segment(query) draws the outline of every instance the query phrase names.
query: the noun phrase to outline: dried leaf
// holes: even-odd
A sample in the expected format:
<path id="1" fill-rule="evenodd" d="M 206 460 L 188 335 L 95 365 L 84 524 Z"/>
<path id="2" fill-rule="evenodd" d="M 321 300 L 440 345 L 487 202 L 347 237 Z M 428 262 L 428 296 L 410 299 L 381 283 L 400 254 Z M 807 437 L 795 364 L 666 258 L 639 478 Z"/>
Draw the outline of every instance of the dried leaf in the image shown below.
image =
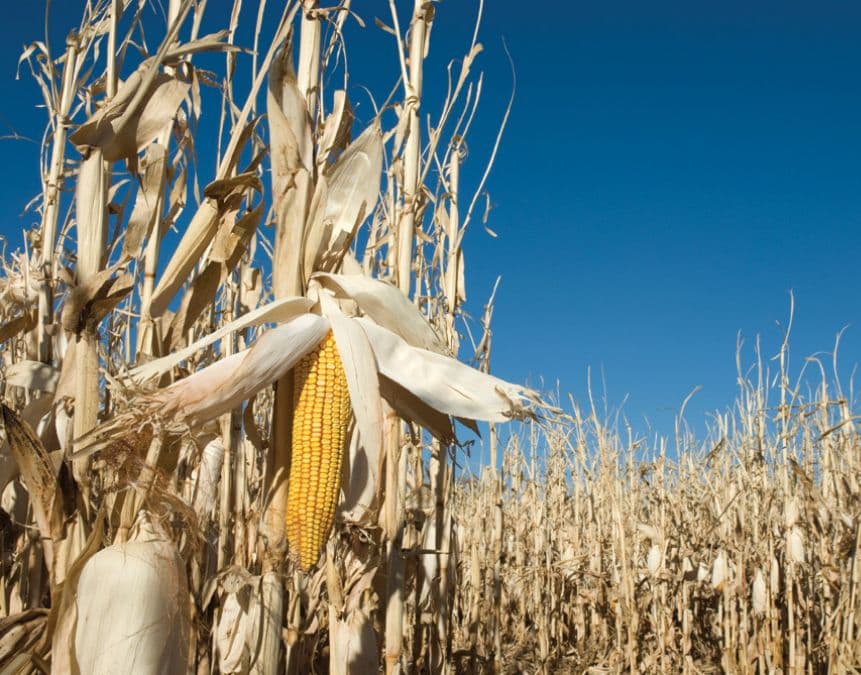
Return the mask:
<path id="1" fill-rule="evenodd" d="M 359 318 L 359 322 L 367 334 L 377 360 L 380 373 L 407 389 L 428 405 L 440 412 L 466 418 L 497 422 L 530 416 L 529 409 L 523 405 L 529 400 L 537 400 L 534 392 L 480 372 L 446 356 L 411 346 L 400 337 L 365 318 Z"/>
<path id="2" fill-rule="evenodd" d="M 323 131 L 319 146 L 321 150 L 318 159 L 318 164 L 324 165 L 336 155 L 340 154 L 347 146 L 350 140 L 354 119 L 354 114 L 345 90 L 336 90 L 333 95 L 332 108 L 323 126 Z"/>
<path id="3" fill-rule="evenodd" d="M 447 446 L 456 440 L 450 416 L 438 411 L 427 404 L 408 390 L 384 375 L 380 375 L 380 390 L 382 395 L 400 417 L 424 428 L 442 443 Z"/>
<path id="4" fill-rule="evenodd" d="M 159 207 L 162 203 L 161 197 L 165 176 L 166 151 L 165 147 L 159 144 L 152 144 L 147 148 L 146 157 L 146 162 L 135 202 L 125 233 L 123 245 L 123 256 L 129 258 L 137 257 L 140 253 L 144 241 L 153 232 L 155 224 L 160 221 Z"/>
<path id="5" fill-rule="evenodd" d="M 175 116 L 179 107 L 188 94 L 190 86 L 190 75 L 186 72 L 184 77 L 159 73 L 153 78 L 147 90 L 134 109 L 130 108 L 140 87 L 145 84 L 147 71 L 155 66 L 154 60 L 148 59 L 126 80 L 119 87 L 116 96 L 79 127 L 70 137 L 70 141 L 83 150 L 88 147 L 100 148 L 107 162 L 134 158 L 138 152 L 154 140 L 161 131 Z M 181 73 L 186 69 L 181 69 L 177 72 Z"/>
<path id="6" fill-rule="evenodd" d="M 337 270 L 361 223 L 371 214 L 379 196 L 383 151 L 382 135 L 379 125 L 376 121 L 364 131 L 344 152 L 327 177 L 327 191 L 322 218 L 306 231 L 306 248 L 304 258 L 304 268 L 307 274 L 313 271 L 333 271 Z"/>
<path id="7" fill-rule="evenodd" d="M 36 327 L 37 323 L 36 312 L 25 312 L 25 313 L 3 324 L 0 328 L 0 344 L 17 336 L 25 333 Z"/>
<path id="8" fill-rule="evenodd" d="M 317 315 L 305 314 L 263 334 L 251 348 L 221 360 L 157 393 L 152 399 L 161 414 L 179 418 L 191 425 L 201 424 L 233 409 L 282 376 L 302 357 L 318 345 L 329 331 L 329 321 Z"/>
<path id="9" fill-rule="evenodd" d="M 362 275 L 343 275 L 318 273 L 312 278 L 335 293 L 336 297 L 350 299 L 356 302 L 361 310 L 379 325 L 398 335 L 411 345 L 441 354 L 449 354 L 448 350 L 429 323 L 413 303 L 396 287 L 391 284 Z"/>
<path id="10" fill-rule="evenodd" d="M 61 317 L 61 323 L 64 329 L 71 333 L 79 333 L 88 322 L 97 323 L 118 305 L 134 287 L 133 278 L 127 274 L 116 274 L 125 261 L 121 261 L 115 265 L 91 275 L 82 283 L 71 290 L 66 299 Z"/>
<path id="11" fill-rule="evenodd" d="M 7 384 L 22 387 L 32 391 L 54 392 L 60 376 L 59 370 L 41 362 L 24 360 L 13 364 L 6 370 L 5 379 Z"/>
<path id="12" fill-rule="evenodd" d="M 223 326 L 219 329 L 197 341 L 184 349 L 137 367 L 129 373 L 129 377 L 138 382 L 144 382 L 168 372 L 175 366 L 192 355 L 228 335 L 239 330 L 258 326 L 268 322 L 287 322 L 307 312 L 314 303 L 308 298 L 294 298 L 286 297 L 260 307 Z"/>
<path id="13" fill-rule="evenodd" d="M 251 171 L 230 177 L 226 177 L 241 157 L 241 152 L 251 135 L 256 124 L 256 120 L 244 128 L 240 134 L 232 156 L 226 160 L 218 170 L 226 176 L 219 176 L 204 189 L 206 197 L 194 215 L 160 278 L 153 295 L 150 311 L 153 318 L 163 314 L 179 289 L 186 281 L 189 275 L 202 258 L 204 253 L 217 233 L 223 217 L 229 210 L 237 210 L 242 200 L 246 198 L 248 189 L 262 191 L 259 178 Z M 248 226 L 253 222 L 254 216 L 250 216 L 243 226 Z"/>
<path id="14" fill-rule="evenodd" d="M 62 499 L 53 462 L 41 442 L 32 429 L 18 414 L 0 402 L 5 429 L 12 455 L 18 466 L 22 480 L 31 498 L 36 521 L 42 538 L 46 562 L 49 572 L 53 575 L 53 556 L 54 542 L 62 538 L 63 522 Z"/>

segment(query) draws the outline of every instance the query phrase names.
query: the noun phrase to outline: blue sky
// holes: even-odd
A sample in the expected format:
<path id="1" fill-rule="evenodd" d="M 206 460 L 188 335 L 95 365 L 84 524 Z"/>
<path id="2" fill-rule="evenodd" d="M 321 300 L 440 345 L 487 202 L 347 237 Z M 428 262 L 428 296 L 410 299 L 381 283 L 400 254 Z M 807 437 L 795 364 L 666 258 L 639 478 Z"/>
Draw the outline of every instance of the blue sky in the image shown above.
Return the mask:
<path id="1" fill-rule="evenodd" d="M 861 91 L 859 87 L 861 6 L 852 2 L 632 2 L 526 4 L 488 0 L 480 38 L 486 47 L 477 65 L 486 72 L 485 93 L 464 171 L 467 188 L 477 183 L 510 92 L 511 74 L 502 39 L 512 54 L 517 74 L 517 98 L 488 186 L 494 207 L 488 224 L 499 236 L 492 239 L 477 222 L 466 240 L 468 308 L 478 314 L 498 273 L 503 276 L 494 317 L 494 369 L 502 377 L 559 386 L 582 401 L 589 367 L 598 393 L 606 381 L 608 401 L 615 406 L 628 396 L 624 411 L 637 427 L 671 432 L 673 413 L 695 385 L 703 387 L 687 408 L 691 422 L 731 404 L 735 391 L 735 347 L 739 331 L 750 346 L 760 333 L 766 357 L 776 352 L 782 338 L 775 322 L 788 318 L 790 289 L 797 300 L 791 350 L 796 373 L 805 355 L 832 350 L 835 334 L 848 324 L 840 352 L 844 385 L 861 356 Z M 13 80 L 21 44 L 42 37 L 42 2 L 11 4 L 0 27 L 0 131 L 38 138 L 44 122 L 37 91 L 24 72 L 19 83 Z M 382 99 L 397 76 L 392 40 L 373 27 L 375 14 L 389 23 L 387 2 L 361 2 L 369 27 L 359 32 L 349 56 L 358 114 L 369 118 L 371 108 L 358 85 L 365 83 Z M 6 171 L 0 187 L 0 232 L 18 246 L 21 231 L 34 217 L 19 214 L 38 187 L 38 167 L 34 144 L 3 139 L 0 150 Z M 477 3 L 465 0 L 439 2 L 428 64 L 428 112 L 435 116 L 447 61 L 465 52 Z M 78 0 L 54 2 L 55 42 L 77 20 Z M 213 18 L 228 3 L 210 0 Z M 749 348 L 743 362 L 754 360 Z"/>

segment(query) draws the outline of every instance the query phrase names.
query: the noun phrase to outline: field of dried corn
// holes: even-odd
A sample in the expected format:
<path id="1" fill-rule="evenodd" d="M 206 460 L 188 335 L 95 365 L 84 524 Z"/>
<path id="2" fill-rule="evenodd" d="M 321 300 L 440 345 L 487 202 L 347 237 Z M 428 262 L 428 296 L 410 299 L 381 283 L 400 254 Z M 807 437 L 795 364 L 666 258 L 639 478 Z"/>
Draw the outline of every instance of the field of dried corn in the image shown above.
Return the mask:
<path id="1" fill-rule="evenodd" d="M 464 234 L 479 214 L 496 145 L 484 166 L 460 175 L 482 90 L 479 2 L 473 39 L 452 57 L 443 93 L 423 91 L 435 16 L 446 4 L 390 2 L 391 14 L 371 24 L 359 5 L 236 0 L 221 17 L 203 0 L 81 0 L 81 20 L 63 46 L 37 39 L 21 57 L 44 95 L 46 129 L 38 158 L 42 189 L 29 205 L 33 225 L 23 241 L 5 241 L 0 278 L 0 492 L 0 673 L 114 673 L 806 673 L 861 672 L 861 447 L 851 400 L 825 362 L 809 359 L 801 375 L 789 368 L 788 338 L 774 359 L 738 360 L 739 398 L 697 438 L 680 413 L 673 437 L 646 437 L 590 400 L 552 405 L 533 391 L 491 376 L 493 296 L 466 310 Z M 345 65 L 360 39 L 385 42 L 401 76 L 360 115 L 351 98 L 362 91 Z M 467 456 L 476 421 L 482 421 L 489 463 Z"/>

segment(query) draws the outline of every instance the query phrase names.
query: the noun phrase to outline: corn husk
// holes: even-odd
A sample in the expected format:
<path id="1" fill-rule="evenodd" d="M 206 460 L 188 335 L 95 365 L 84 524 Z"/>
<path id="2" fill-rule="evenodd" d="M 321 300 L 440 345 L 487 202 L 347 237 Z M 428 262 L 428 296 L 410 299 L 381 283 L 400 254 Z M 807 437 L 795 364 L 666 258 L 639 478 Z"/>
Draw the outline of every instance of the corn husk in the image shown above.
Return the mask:
<path id="1" fill-rule="evenodd" d="M 797 526 L 793 526 L 790 531 L 787 540 L 787 552 L 789 560 L 797 564 L 801 564 L 807 561 L 804 546 L 804 539 L 801 529 Z"/>
<path id="2" fill-rule="evenodd" d="M 192 505 L 200 522 L 205 522 L 210 518 L 216 503 L 217 489 L 220 478 L 224 455 L 224 445 L 221 437 L 216 437 L 204 446 L 200 462 L 196 470 L 196 479 Z"/>
<path id="3" fill-rule="evenodd" d="M 247 571 L 237 568 L 231 568 L 224 575 L 221 582 L 223 590 L 219 620 L 215 633 L 215 641 L 218 658 L 218 668 L 220 673 L 248 673 L 252 663 L 256 660 L 256 649 L 258 645 L 256 624 L 260 617 L 261 609 L 259 604 L 260 578 L 251 576 Z"/>
<path id="4" fill-rule="evenodd" d="M 186 672 L 188 664 L 189 610 L 185 567 L 174 544 L 144 516 L 137 523 L 129 540 L 102 550 L 87 562 L 79 578 L 77 589 L 77 623 L 74 642 L 75 656 L 81 673 L 92 675 L 113 675 L 120 673 L 139 675 L 169 675 Z"/>
<path id="5" fill-rule="evenodd" d="M 647 555 L 647 566 L 649 573 L 653 576 L 657 574 L 660 568 L 662 560 L 662 551 L 660 546 L 654 543 L 650 548 Z"/>
<path id="6" fill-rule="evenodd" d="M 728 577 L 728 567 L 725 555 L 723 551 L 720 551 L 714 561 L 712 570 L 711 583 L 713 589 L 719 592 L 723 591 L 726 585 Z"/>
<path id="7" fill-rule="evenodd" d="M 326 560 L 326 574 L 330 600 L 328 609 L 330 649 L 329 672 L 333 675 L 349 675 L 353 673 L 377 673 L 379 650 L 371 616 L 377 606 L 373 592 L 373 580 L 376 570 L 373 566 L 369 567 L 358 559 L 352 551 L 348 553 L 342 565 L 336 565 L 331 561 L 331 548 Z"/>
<path id="8" fill-rule="evenodd" d="M 752 587 L 751 596 L 751 600 L 754 612 L 760 616 L 766 613 L 767 606 L 767 594 L 766 585 L 763 573 L 761 569 L 757 569 Z"/>

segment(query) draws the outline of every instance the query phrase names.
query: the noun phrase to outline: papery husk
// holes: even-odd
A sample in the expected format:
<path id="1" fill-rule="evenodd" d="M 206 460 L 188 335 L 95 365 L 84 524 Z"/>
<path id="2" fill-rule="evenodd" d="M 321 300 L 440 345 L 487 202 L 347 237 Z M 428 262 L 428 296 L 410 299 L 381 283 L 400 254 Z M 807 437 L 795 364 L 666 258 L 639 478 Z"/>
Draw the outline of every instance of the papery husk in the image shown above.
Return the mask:
<path id="1" fill-rule="evenodd" d="M 377 605 L 377 599 L 373 589 L 373 580 L 377 571 L 375 567 L 364 562 L 352 551 L 347 551 L 342 564 L 333 563 L 334 547 L 330 547 L 326 559 L 326 583 L 330 598 L 328 610 L 330 655 L 329 664 L 329 675 L 349 675 L 355 673 L 374 673 L 378 671 L 379 650 L 371 616 Z"/>
<path id="2" fill-rule="evenodd" d="M 373 460 L 375 470 L 382 447 L 382 426 L 383 420 L 382 403 L 376 359 L 365 333 L 357 323 L 343 314 L 334 300 L 322 293 L 320 300 L 325 314 L 331 325 L 344 370 L 357 429 L 363 439 L 363 448 Z"/>
<path id="3" fill-rule="evenodd" d="M 141 383 L 161 375 L 169 371 L 175 366 L 206 347 L 237 331 L 258 326 L 268 322 L 288 322 L 306 313 L 314 303 L 310 299 L 298 297 L 287 297 L 275 301 L 251 311 L 231 322 L 224 325 L 219 329 L 201 338 L 190 345 L 169 355 L 144 364 L 130 371 L 129 375 L 132 380 Z"/>
<path id="4" fill-rule="evenodd" d="M 362 441 L 361 434 L 355 428 L 350 439 L 347 462 L 344 467 L 344 476 L 342 484 L 343 498 L 339 504 L 337 517 L 340 521 L 353 524 L 366 524 L 369 520 L 373 522 L 376 499 L 380 487 L 379 452 L 368 451 Z"/>
<path id="5" fill-rule="evenodd" d="M 366 332 L 375 355 L 380 373 L 407 389 L 420 399 L 439 412 L 464 418 L 494 422 L 501 422 L 529 416 L 528 400 L 537 400 L 537 396 L 529 390 L 476 370 L 450 357 L 423 349 L 413 347 L 397 335 L 364 317 L 357 320 Z"/>
<path id="6" fill-rule="evenodd" d="M 804 545 L 804 538 L 801 529 L 797 526 L 793 526 L 790 530 L 787 539 L 787 552 L 789 560 L 796 564 L 802 564 L 806 562 L 806 557 Z"/>
<path id="7" fill-rule="evenodd" d="M 761 569 L 757 569 L 752 587 L 751 596 L 752 606 L 755 613 L 760 616 L 765 614 L 767 607 L 767 594 L 766 585 L 763 573 Z"/>
<path id="8" fill-rule="evenodd" d="M 121 673 L 140 675 L 170 675 L 187 672 L 190 622 L 185 566 L 173 542 L 157 529 L 145 515 L 139 519 L 128 542 L 113 545 L 99 552 L 86 563 L 78 581 L 77 590 L 77 625 L 75 633 L 75 656 L 80 672 L 89 675 L 114 675 Z"/>
<path id="9" fill-rule="evenodd" d="M 178 417 L 190 425 L 201 424 L 233 409 L 282 376 L 302 358 L 322 341 L 329 329 L 329 321 L 317 315 L 305 314 L 294 320 L 264 333 L 251 348 L 225 358 L 157 393 L 154 397 L 155 406 L 161 414 Z"/>
<path id="10" fill-rule="evenodd" d="M 324 177 L 318 178 L 317 190 L 323 191 L 314 197 L 318 207 L 310 213 L 304 246 L 304 268 L 308 277 L 313 270 L 332 271 L 337 270 L 359 227 L 372 212 L 378 199 L 383 155 L 382 133 L 379 124 L 375 121 L 352 143 L 348 146 L 329 173 Z"/>
<path id="11" fill-rule="evenodd" d="M 223 591 L 218 624 L 215 633 L 215 642 L 218 658 L 218 673 L 248 673 L 252 664 L 257 660 L 258 636 L 257 625 L 261 612 L 258 594 L 261 592 L 260 577 L 253 577 L 244 569 L 235 567 L 227 569 L 220 582 Z"/>
<path id="12" fill-rule="evenodd" d="M 200 461 L 196 469 L 196 479 L 192 505 L 199 522 L 203 523 L 209 520 L 215 507 L 225 450 L 221 437 L 216 437 L 205 445 L 202 451 Z"/>
<path id="13" fill-rule="evenodd" d="M 728 577 L 728 569 L 726 557 L 723 551 L 720 551 L 715 559 L 712 569 L 711 584 L 713 589 L 718 592 L 722 592 L 726 585 Z"/>
<path id="14" fill-rule="evenodd" d="M 337 274 L 317 273 L 312 278 L 324 287 L 334 292 L 337 298 L 353 300 L 365 315 L 369 316 L 377 324 L 401 337 L 410 345 L 438 353 L 448 355 L 449 351 L 427 320 L 413 303 L 394 285 L 360 274 Z"/>

